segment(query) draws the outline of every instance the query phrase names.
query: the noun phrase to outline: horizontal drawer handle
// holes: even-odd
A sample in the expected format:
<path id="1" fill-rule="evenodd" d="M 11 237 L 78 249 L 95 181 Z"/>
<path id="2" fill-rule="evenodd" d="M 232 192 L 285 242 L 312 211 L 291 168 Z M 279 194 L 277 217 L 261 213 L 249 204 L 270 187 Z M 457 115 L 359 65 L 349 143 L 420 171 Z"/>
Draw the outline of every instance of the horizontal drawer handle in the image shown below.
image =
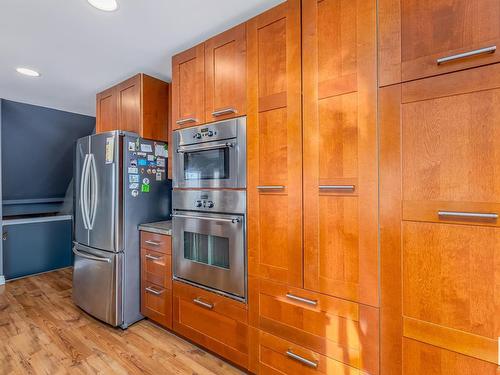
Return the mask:
<path id="1" fill-rule="evenodd" d="M 160 291 L 150 287 L 146 287 L 145 290 L 150 293 L 155 295 L 159 295 L 163 294 L 164 290 L 162 290 Z"/>
<path id="2" fill-rule="evenodd" d="M 161 244 L 161 242 L 158 242 L 150 240 L 146 240 L 145 243 L 155 246 L 160 246 Z"/>
<path id="3" fill-rule="evenodd" d="M 236 109 L 232 108 L 225 108 L 227 109 L 223 109 L 212 112 L 212 116 L 216 117 L 228 114 L 232 114 L 237 113 Z"/>
<path id="4" fill-rule="evenodd" d="M 209 309 L 213 309 L 214 307 L 214 305 L 203 301 L 197 298 L 193 299 L 193 301 L 194 303 L 199 305 L 205 308 Z"/>
<path id="5" fill-rule="evenodd" d="M 198 119 L 194 118 L 184 118 L 186 119 L 181 119 L 176 121 L 176 124 L 180 125 L 193 122 L 198 122 Z"/>
<path id="6" fill-rule="evenodd" d="M 309 360 L 301 356 L 294 353 L 290 350 L 286 350 L 286 355 L 290 358 L 295 360 L 309 367 L 317 369 L 316 368 L 318 367 L 318 363 L 314 361 Z"/>
<path id="7" fill-rule="evenodd" d="M 484 54 L 488 54 L 495 53 L 496 49 L 496 46 L 491 46 L 483 48 L 463 53 L 458 54 L 440 58 L 436 59 L 437 65 L 465 58 L 479 55 Z"/>
<path id="8" fill-rule="evenodd" d="M 145 257 L 145 258 L 149 260 L 156 261 L 160 260 L 163 257 L 157 257 L 150 254 L 146 254 Z"/>
<path id="9" fill-rule="evenodd" d="M 355 185 L 319 185 L 319 189 L 322 190 L 352 190 L 352 192 L 355 188 Z"/>
<path id="10" fill-rule="evenodd" d="M 307 304 L 316 306 L 318 302 L 317 300 L 313 300 L 297 296 L 293 294 L 289 293 L 287 293 L 286 296 L 288 298 L 297 301 L 302 302 Z"/>
<path id="11" fill-rule="evenodd" d="M 258 188 L 256 189 L 263 190 L 274 190 L 283 189 L 286 187 L 283 185 L 261 185 L 256 187 Z"/>
<path id="12" fill-rule="evenodd" d="M 443 217 L 454 217 L 473 218 L 494 219 L 494 220 L 498 219 L 498 214 L 494 213 L 486 213 L 470 212 L 448 211 L 438 211 L 438 216 Z"/>

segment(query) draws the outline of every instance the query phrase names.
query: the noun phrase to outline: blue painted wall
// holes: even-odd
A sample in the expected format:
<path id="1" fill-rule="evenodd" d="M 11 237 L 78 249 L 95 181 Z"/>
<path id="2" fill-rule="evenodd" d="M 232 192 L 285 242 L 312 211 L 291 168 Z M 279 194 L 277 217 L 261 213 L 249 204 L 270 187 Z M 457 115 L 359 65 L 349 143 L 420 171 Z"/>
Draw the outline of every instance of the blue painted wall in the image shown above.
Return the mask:
<path id="1" fill-rule="evenodd" d="M 78 138 L 91 134 L 96 126 L 94 117 L 0 99 L 1 152 L 2 208 L 4 221 L 14 217 L 41 216 L 59 213 L 63 210 L 67 213 L 72 214 L 73 195 L 71 190 L 73 174 L 73 163 L 75 142 Z M 71 249 L 72 229 L 71 222 L 5 225 L 2 232 L 11 232 L 3 243 L 3 255 L 0 251 L 0 267 L 2 258 L 5 268 L 0 270 L 0 275 L 6 274 L 9 278 L 23 276 L 27 273 L 42 272 L 71 264 Z"/>

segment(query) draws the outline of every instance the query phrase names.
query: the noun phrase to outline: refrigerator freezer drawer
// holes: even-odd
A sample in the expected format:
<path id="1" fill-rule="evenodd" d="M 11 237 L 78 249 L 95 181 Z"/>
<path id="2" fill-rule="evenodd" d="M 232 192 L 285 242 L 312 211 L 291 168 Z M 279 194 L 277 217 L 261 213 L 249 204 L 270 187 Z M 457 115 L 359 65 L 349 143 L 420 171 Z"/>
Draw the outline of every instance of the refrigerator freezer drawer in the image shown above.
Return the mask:
<path id="1" fill-rule="evenodd" d="M 114 326 L 122 325 L 122 288 L 121 279 L 122 261 L 123 253 L 106 252 L 75 243 L 73 250 L 75 256 L 74 260 L 73 283 L 73 300 L 78 306 L 94 317 Z"/>

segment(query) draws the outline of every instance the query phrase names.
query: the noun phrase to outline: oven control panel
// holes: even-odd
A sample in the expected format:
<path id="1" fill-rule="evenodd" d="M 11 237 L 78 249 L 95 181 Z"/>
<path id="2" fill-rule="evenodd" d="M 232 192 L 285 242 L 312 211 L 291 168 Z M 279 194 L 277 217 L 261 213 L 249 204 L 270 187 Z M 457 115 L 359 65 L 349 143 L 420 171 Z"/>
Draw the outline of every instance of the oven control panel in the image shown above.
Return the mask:
<path id="1" fill-rule="evenodd" d="M 217 135 L 217 130 L 211 130 L 207 127 L 208 128 L 200 128 L 198 132 L 194 132 L 193 134 L 193 138 L 196 139 L 209 138 Z"/>
<path id="2" fill-rule="evenodd" d="M 206 200 L 204 199 L 202 200 L 200 199 L 195 202 L 195 207 L 198 208 L 214 208 L 215 204 L 216 203 L 210 200 Z"/>
<path id="3" fill-rule="evenodd" d="M 173 209 L 195 211 L 200 211 L 237 214 L 246 214 L 246 192 L 239 190 L 214 190 L 210 191 L 190 190 L 174 190 L 172 194 L 172 199 Z"/>

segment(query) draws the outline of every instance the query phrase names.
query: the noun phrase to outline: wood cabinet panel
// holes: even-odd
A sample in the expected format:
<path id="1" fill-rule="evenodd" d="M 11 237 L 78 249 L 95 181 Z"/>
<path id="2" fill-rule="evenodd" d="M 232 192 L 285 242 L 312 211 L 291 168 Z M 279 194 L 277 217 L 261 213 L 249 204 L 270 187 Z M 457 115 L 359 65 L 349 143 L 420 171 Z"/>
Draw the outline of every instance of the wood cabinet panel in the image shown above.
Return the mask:
<path id="1" fill-rule="evenodd" d="M 207 122 L 215 121 L 244 115 L 246 112 L 246 24 L 243 23 L 210 39 L 205 42 L 205 100 L 206 112 L 205 117 Z M 224 112 L 225 114 L 217 114 L 217 112 Z"/>
<path id="2" fill-rule="evenodd" d="M 172 290 L 160 287 L 143 279 L 142 285 L 141 308 L 141 312 L 143 315 L 168 328 L 172 329 Z"/>
<path id="3" fill-rule="evenodd" d="M 374 37 L 376 28 L 376 3 L 372 1 L 336 1 L 324 0 L 303 3 L 303 49 L 308 52 L 303 54 L 304 117 L 303 124 L 304 159 L 303 176 L 304 204 L 304 286 L 308 289 L 374 306 L 378 305 L 378 283 L 377 172 L 376 81 L 376 41 Z"/>
<path id="4" fill-rule="evenodd" d="M 472 57 L 464 58 L 438 64 L 437 59 L 500 45 L 500 3 L 495 0 L 457 0 L 451 2 L 447 0 L 430 1 L 408 0 L 381 0 L 380 5 L 379 23 L 381 27 L 380 33 L 381 69 L 381 85 L 407 81 L 473 67 L 499 62 L 500 58 L 499 52 L 478 54 Z"/>
<path id="5" fill-rule="evenodd" d="M 251 288 L 256 291 L 250 309 L 250 318 L 253 324 L 257 324 L 260 329 L 300 345 L 322 355 L 372 374 L 378 373 L 378 309 L 298 288 L 288 287 L 284 285 L 263 280 L 251 279 Z M 295 296 L 306 300 L 297 300 Z"/>
<path id="6" fill-rule="evenodd" d="M 162 287 L 165 288 L 172 289 L 172 271 L 171 256 L 151 250 L 141 249 L 141 270 L 142 278 L 147 281 Z"/>
<path id="7" fill-rule="evenodd" d="M 141 248 L 158 252 L 169 255 L 173 254 L 172 253 L 171 236 L 164 235 L 150 232 L 141 231 L 141 236 L 140 240 L 141 240 L 140 246 Z"/>
<path id="8" fill-rule="evenodd" d="M 141 134 L 142 123 L 141 102 L 141 75 L 136 75 L 118 85 L 116 89 L 118 97 L 118 129 L 125 131 L 135 132 Z"/>
<path id="9" fill-rule="evenodd" d="M 143 74 L 141 75 L 142 83 L 142 128 L 141 133 L 144 138 L 162 141 L 169 143 L 169 120 L 171 111 L 169 94 L 170 90 L 170 85 L 161 80 Z"/>
<path id="10" fill-rule="evenodd" d="M 203 43 L 172 57 L 172 126 L 174 130 L 187 126 L 197 125 L 205 122 L 205 45 Z"/>
<path id="11" fill-rule="evenodd" d="M 96 95 L 96 133 L 106 132 L 108 131 L 117 129 L 118 103 L 118 96 L 116 91 L 114 87 L 102 92 Z"/>
<path id="12" fill-rule="evenodd" d="M 174 313 L 174 330 L 180 334 L 211 350 L 229 360 L 245 368 L 248 366 L 248 337 L 247 312 L 245 305 L 232 300 L 189 285 L 174 281 L 174 299 L 173 303 Z"/>
<path id="13" fill-rule="evenodd" d="M 319 354 L 295 344 L 272 335 L 261 331 L 259 339 L 259 370 L 258 374 L 276 374 L 299 375 L 308 374 L 349 375 L 360 374 L 359 370 L 349 366 L 330 358 Z M 293 355 L 297 355 L 315 365 L 316 368 L 303 364 L 298 359 L 291 357 L 289 353 Z"/>
<path id="14" fill-rule="evenodd" d="M 248 201 L 253 203 L 248 206 L 248 230 L 249 274 L 298 286 L 302 286 L 302 228 L 301 224 L 302 200 L 301 175 L 302 177 L 301 106 L 300 20 L 300 1 L 294 0 L 282 4 L 248 21 L 247 32 L 248 80 L 247 78 L 248 122 L 247 134 Z"/>

